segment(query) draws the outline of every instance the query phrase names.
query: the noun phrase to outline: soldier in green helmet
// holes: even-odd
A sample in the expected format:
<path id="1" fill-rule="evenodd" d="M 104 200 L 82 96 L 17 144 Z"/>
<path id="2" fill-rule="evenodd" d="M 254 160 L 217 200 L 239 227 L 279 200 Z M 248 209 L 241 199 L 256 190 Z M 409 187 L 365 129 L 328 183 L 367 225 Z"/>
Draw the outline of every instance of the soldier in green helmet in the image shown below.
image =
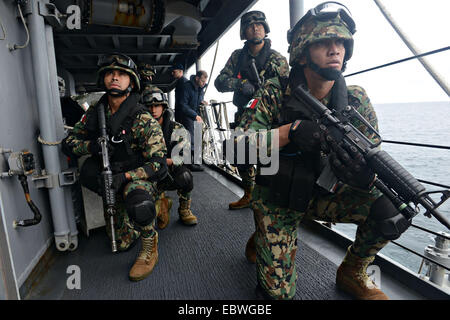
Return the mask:
<path id="1" fill-rule="evenodd" d="M 104 108 L 109 141 L 108 146 L 113 177 L 112 187 L 117 193 L 116 207 L 117 211 L 114 220 L 116 237 L 119 243 L 118 251 L 126 251 L 141 236 L 141 248 L 137 258 L 129 273 L 130 280 L 137 281 L 144 279 L 151 273 L 158 259 L 158 234 L 154 226 L 155 212 L 155 198 L 157 194 L 157 183 L 167 175 L 166 155 L 167 151 L 161 129 L 158 123 L 140 102 L 140 83 L 136 66 L 131 58 L 119 53 L 103 55 L 98 62 L 98 86 L 106 92 L 95 105 L 91 106 L 81 120 L 75 124 L 74 128 L 64 140 L 62 147 L 66 154 L 73 157 L 90 155 L 80 169 L 80 182 L 87 188 L 102 196 L 102 191 L 99 178 L 102 170 L 101 149 L 98 140 L 100 134 L 99 129 L 98 108 Z"/>
<path id="2" fill-rule="evenodd" d="M 145 62 L 142 62 L 138 64 L 138 71 L 141 81 L 141 91 L 143 94 L 144 90 L 151 90 L 157 87 L 152 84 L 153 79 L 156 75 L 156 68 L 150 64 Z"/>
<path id="3" fill-rule="evenodd" d="M 243 48 L 235 50 L 231 55 L 226 64 L 214 82 L 215 86 L 219 92 L 228 92 L 233 91 L 233 104 L 237 106 L 237 110 L 234 121 L 234 126 L 238 123 L 246 105 L 259 85 L 255 73 L 252 69 L 252 59 L 254 59 L 258 75 L 261 81 L 278 76 L 288 77 L 289 67 L 286 58 L 275 50 L 271 48 L 271 41 L 266 37 L 270 30 L 269 25 L 263 12 L 259 11 L 250 11 L 241 16 L 240 27 L 240 36 L 241 40 L 246 40 Z M 244 188 L 244 194 L 242 198 L 229 204 L 229 209 L 234 210 L 250 207 L 252 190 L 254 186 L 255 170 L 254 166 L 239 165 L 238 167 Z"/>
<path id="4" fill-rule="evenodd" d="M 151 114 L 161 126 L 168 151 L 166 161 L 168 168 L 168 173 L 167 177 L 158 183 L 158 200 L 156 201 L 157 219 L 157 224 L 159 229 L 165 229 L 169 222 L 172 199 L 165 196 L 165 191 L 176 190 L 179 198 L 179 206 L 178 211 L 181 222 L 186 225 L 191 226 L 198 224 L 197 218 L 192 212 L 190 208 L 191 204 L 191 192 L 193 188 L 193 177 L 191 172 L 183 162 L 183 157 L 178 154 L 171 154 L 175 147 L 186 152 L 190 155 L 190 141 L 187 130 L 179 123 L 171 120 L 173 114 L 169 108 L 167 97 L 160 88 L 145 89 L 142 94 L 142 102 L 149 110 Z"/>
<path id="5" fill-rule="evenodd" d="M 332 222 L 354 223 L 358 225 L 354 243 L 349 248 L 336 276 L 337 287 L 358 299 L 389 299 L 371 280 L 366 273 L 367 266 L 373 261 L 375 256 L 389 241 L 377 227 L 376 218 L 386 213 L 400 214 L 396 208 L 372 185 L 375 175 L 362 158 L 338 145 L 331 138 L 307 113 L 293 115 L 286 112 L 288 105 L 299 102 L 291 95 L 291 91 L 301 85 L 307 88 L 311 94 L 329 108 L 341 108 L 351 105 L 377 130 L 378 126 L 376 114 L 364 89 L 358 86 L 347 86 L 342 73 L 348 60 L 352 57 L 355 24 L 347 8 L 333 1 L 323 3 L 308 11 L 288 33 L 291 71 L 288 79 L 276 78 L 267 80 L 263 89 L 256 92 L 253 99 L 244 112 L 239 127 L 245 130 L 269 130 L 267 137 L 269 147 L 274 133 L 278 132 L 279 160 L 279 170 L 274 176 L 257 174 L 253 205 L 256 233 L 248 240 L 247 255 L 255 255 L 257 272 L 257 292 L 269 299 L 292 299 L 295 295 L 297 278 L 295 260 L 297 245 L 297 226 L 303 218 Z M 325 189 L 319 182 L 322 175 L 328 169 L 340 180 L 335 190 Z M 372 141 L 376 140 L 374 133 L 370 132 L 356 120 L 351 120 L 353 125 Z M 245 138 L 248 143 L 254 143 L 257 132 Z"/>

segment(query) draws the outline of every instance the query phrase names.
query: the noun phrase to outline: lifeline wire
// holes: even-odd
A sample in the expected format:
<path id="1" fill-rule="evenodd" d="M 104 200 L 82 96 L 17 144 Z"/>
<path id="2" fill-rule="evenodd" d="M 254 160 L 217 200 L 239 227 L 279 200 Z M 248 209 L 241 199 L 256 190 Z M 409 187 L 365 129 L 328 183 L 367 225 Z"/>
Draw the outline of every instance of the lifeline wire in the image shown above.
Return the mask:
<path id="1" fill-rule="evenodd" d="M 374 70 L 378 69 L 392 65 L 408 61 L 414 59 L 433 54 L 448 50 L 450 49 L 450 45 L 442 48 L 418 55 L 414 55 L 414 56 L 399 60 L 394 61 L 386 64 L 375 67 L 374 67 L 357 72 L 347 75 L 343 77 L 348 77 L 363 73 Z"/>

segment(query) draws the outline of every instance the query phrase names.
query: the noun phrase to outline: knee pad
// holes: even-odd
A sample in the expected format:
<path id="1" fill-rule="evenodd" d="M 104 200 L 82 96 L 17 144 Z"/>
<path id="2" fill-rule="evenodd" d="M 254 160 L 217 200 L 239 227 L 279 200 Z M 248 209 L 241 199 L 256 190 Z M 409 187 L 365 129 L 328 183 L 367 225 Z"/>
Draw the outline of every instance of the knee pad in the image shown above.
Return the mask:
<path id="1" fill-rule="evenodd" d="M 375 221 L 377 231 L 387 240 L 394 240 L 400 237 L 401 234 L 406 231 L 411 224 L 411 220 L 409 220 L 397 209 L 387 197 L 383 195 L 376 200 L 372 205 L 370 209 L 370 213 L 369 217 Z"/>
<path id="2" fill-rule="evenodd" d="M 185 192 L 189 192 L 192 191 L 193 187 L 193 178 L 192 174 L 189 169 L 183 165 L 179 169 L 174 172 L 174 180 L 177 184 L 178 188 Z"/>
<path id="3" fill-rule="evenodd" d="M 127 196 L 125 200 L 125 206 L 130 218 L 134 220 L 138 225 L 142 226 L 146 226 L 152 223 L 156 216 L 156 211 L 154 203 L 151 196 L 147 191 L 141 189 L 137 189 L 130 192 Z"/>

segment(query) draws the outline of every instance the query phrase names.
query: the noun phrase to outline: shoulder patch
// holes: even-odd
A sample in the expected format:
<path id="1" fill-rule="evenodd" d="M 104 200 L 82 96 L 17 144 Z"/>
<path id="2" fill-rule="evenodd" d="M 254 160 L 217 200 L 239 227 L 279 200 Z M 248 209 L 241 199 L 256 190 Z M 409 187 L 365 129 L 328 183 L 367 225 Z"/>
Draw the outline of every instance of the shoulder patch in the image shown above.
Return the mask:
<path id="1" fill-rule="evenodd" d="M 257 104 L 258 104 L 259 100 L 257 99 L 251 99 L 246 106 L 246 108 L 254 109 Z"/>

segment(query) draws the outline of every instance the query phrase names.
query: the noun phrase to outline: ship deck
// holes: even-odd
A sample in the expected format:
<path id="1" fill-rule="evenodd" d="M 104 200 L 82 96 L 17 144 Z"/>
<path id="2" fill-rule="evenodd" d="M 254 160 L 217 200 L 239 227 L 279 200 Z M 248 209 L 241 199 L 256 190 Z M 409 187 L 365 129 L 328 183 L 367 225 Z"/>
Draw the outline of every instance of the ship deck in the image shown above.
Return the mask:
<path id="1" fill-rule="evenodd" d="M 244 249 L 248 238 L 254 230 L 253 215 L 251 209 L 245 209 L 232 211 L 228 210 L 228 203 L 237 200 L 243 193 L 242 189 L 236 184 L 213 170 L 206 168 L 204 172 L 194 172 L 194 189 L 192 193 L 192 210 L 197 215 L 199 222 L 197 226 L 185 226 L 179 221 L 177 212 L 178 202 L 175 191 L 166 193 L 175 200 L 170 215 L 170 222 L 167 228 L 159 231 L 159 260 L 151 275 L 141 282 L 130 282 L 127 275 L 137 255 L 138 245 L 126 252 L 112 255 L 104 227 L 90 232 L 89 238 L 80 233 L 78 248 L 73 252 L 59 252 L 53 249 L 53 254 L 46 271 L 28 291 L 24 299 L 70 300 L 253 300 L 257 298 L 254 291 L 256 283 L 255 265 L 248 263 L 245 257 Z M 295 300 L 347 300 L 352 298 L 335 288 L 335 275 L 337 268 L 345 253 L 345 248 L 317 233 L 315 229 L 303 224 L 299 227 L 299 247 L 296 257 L 298 278 Z M 382 273 L 382 289 L 393 299 L 424 299 L 420 295 L 407 288 L 392 277 Z M 72 265 L 79 266 L 81 274 L 80 289 L 68 289 L 66 283 L 69 276 L 66 269 Z"/>

